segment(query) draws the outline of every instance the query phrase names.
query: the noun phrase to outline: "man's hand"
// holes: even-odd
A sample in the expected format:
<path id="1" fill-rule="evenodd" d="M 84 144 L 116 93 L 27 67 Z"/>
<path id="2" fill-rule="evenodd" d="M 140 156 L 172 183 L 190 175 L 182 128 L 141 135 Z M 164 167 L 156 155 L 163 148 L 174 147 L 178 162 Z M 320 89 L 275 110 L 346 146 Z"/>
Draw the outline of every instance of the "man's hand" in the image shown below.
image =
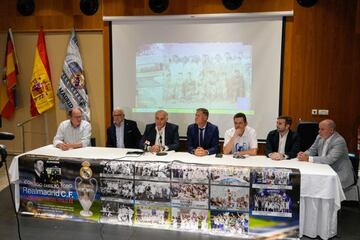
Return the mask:
<path id="1" fill-rule="evenodd" d="M 56 145 L 57 148 L 61 148 L 60 149 L 65 151 L 70 149 L 71 147 L 70 148 L 69 144 L 65 143 L 60 143 Z"/>
<path id="2" fill-rule="evenodd" d="M 301 161 L 309 161 L 309 155 L 308 155 L 303 152 L 299 152 L 297 156 L 298 160 Z"/>
<path id="3" fill-rule="evenodd" d="M 67 150 L 78 148 L 81 148 L 82 146 L 82 144 L 80 143 L 58 143 L 60 144 L 56 145 L 56 147 L 61 149 L 62 150 L 66 151 Z"/>
<path id="4" fill-rule="evenodd" d="M 199 156 L 203 156 L 208 155 L 208 151 L 202 148 L 203 147 L 199 147 L 195 149 L 194 154 L 194 155 Z"/>
<path id="5" fill-rule="evenodd" d="M 276 160 L 277 161 L 285 159 L 285 156 L 282 154 L 278 152 L 274 152 L 269 155 L 269 156 L 272 160 Z"/>
<path id="6" fill-rule="evenodd" d="M 161 151 L 161 147 L 158 145 L 154 145 L 150 147 L 150 152 L 155 153 L 160 152 Z"/>
<path id="7" fill-rule="evenodd" d="M 245 128 L 237 128 L 235 131 L 234 137 L 235 136 L 242 136 L 245 130 Z"/>

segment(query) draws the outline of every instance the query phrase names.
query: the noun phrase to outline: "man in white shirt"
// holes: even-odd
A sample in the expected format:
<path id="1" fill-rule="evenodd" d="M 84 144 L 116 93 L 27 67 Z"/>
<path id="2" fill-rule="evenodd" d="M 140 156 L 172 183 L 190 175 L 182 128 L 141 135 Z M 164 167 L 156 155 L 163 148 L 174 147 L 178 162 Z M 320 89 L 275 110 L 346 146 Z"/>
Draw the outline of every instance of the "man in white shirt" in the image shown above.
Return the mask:
<path id="1" fill-rule="evenodd" d="M 287 116 L 281 116 L 277 118 L 276 127 L 277 129 L 269 132 L 267 137 L 265 149 L 265 155 L 273 160 L 279 160 L 295 158 L 299 151 L 300 145 L 300 141 L 298 136 L 296 132 L 292 132 L 290 128 L 292 121 L 291 117 Z"/>
<path id="2" fill-rule="evenodd" d="M 336 125 L 334 121 L 330 119 L 326 119 L 319 123 L 319 134 L 311 147 L 307 151 L 303 152 L 299 152 L 297 156 L 298 160 L 302 161 L 306 161 L 316 163 L 325 164 L 329 164 L 339 176 L 342 186 L 344 189 L 354 183 L 354 175 L 352 167 L 351 162 L 348 156 L 348 151 L 346 143 L 343 137 L 339 133 L 335 131 Z"/>
<path id="3" fill-rule="evenodd" d="M 67 150 L 77 148 L 85 147 L 90 145 L 91 131 L 91 127 L 90 123 L 82 119 L 82 110 L 79 108 L 75 108 L 69 111 L 69 115 L 70 119 L 61 122 L 58 128 L 56 135 L 53 140 L 53 145 L 63 150 Z"/>
<path id="4" fill-rule="evenodd" d="M 225 132 L 223 150 L 224 154 L 235 154 L 236 156 L 249 155 L 257 155 L 257 141 L 256 132 L 252 127 L 247 126 L 247 121 L 245 113 L 238 113 L 233 116 L 234 124 L 234 128 L 229 129 Z"/>

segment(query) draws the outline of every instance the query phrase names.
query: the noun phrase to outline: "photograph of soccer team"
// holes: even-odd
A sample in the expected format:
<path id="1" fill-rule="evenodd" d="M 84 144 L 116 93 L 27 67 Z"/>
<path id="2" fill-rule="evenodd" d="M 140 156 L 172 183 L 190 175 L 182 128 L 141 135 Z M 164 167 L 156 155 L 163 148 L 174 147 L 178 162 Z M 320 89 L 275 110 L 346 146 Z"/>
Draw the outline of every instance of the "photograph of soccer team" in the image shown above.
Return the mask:
<path id="1" fill-rule="evenodd" d="M 246 167 L 223 166 L 218 166 L 220 167 L 211 167 L 211 184 L 224 185 L 249 186 L 250 184 L 250 168 Z"/>
<path id="2" fill-rule="evenodd" d="M 287 189 L 291 190 L 292 188 L 292 180 L 291 182 L 292 171 L 291 169 L 281 168 L 254 168 L 253 173 L 253 182 L 252 187 L 255 188 L 281 189 Z"/>
<path id="3" fill-rule="evenodd" d="M 172 174 L 172 181 L 175 182 L 180 182 L 199 183 L 208 183 L 209 179 L 209 167 L 200 165 L 192 164 L 177 163 L 173 163 L 171 168 Z"/>
<path id="4" fill-rule="evenodd" d="M 144 180 L 151 180 L 166 181 L 170 181 L 170 165 L 169 163 L 157 162 L 139 162 L 135 163 L 135 179 Z"/>
<path id="5" fill-rule="evenodd" d="M 114 161 L 106 160 L 108 161 L 103 161 L 100 163 L 103 167 L 103 170 L 101 174 L 100 172 L 100 177 L 104 177 L 119 178 L 133 179 L 134 173 L 134 164 L 131 162 L 124 161 L 120 161 L 112 160 Z"/>

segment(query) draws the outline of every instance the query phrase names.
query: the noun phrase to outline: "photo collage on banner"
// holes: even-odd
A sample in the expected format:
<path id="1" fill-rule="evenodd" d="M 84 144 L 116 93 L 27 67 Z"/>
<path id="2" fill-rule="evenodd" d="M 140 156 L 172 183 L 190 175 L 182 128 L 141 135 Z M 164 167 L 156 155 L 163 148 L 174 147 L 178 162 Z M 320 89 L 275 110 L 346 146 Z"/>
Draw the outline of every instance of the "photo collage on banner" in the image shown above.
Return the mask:
<path id="1" fill-rule="evenodd" d="M 135 225 L 142 225 L 167 228 L 171 225 L 171 211 L 170 200 L 171 196 L 170 187 L 170 169 L 171 163 L 165 162 L 135 162 L 135 181 L 134 186 L 135 208 Z"/>
<path id="2" fill-rule="evenodd" d="M 100 163 L 103 168 L 100 174 L 101 209 L 100 210 L 101 215 L 100 222 L 105 223 L 118 224 L 131 225 L 133 224 L 134 206 L 134 199 L 133 201 L 134 193 L 133 191 L 134 187 L 134 165 L 132 162 L 111 160 L 104 160 Z"/>
<path id="3" fill-rule="evenodd" d="M 224 166 L 217 166 L 215 167 L 211 167 L 210 184 L 210 205 L 211 227 L 211 232 L 215 234 L 226 235 L 242 236 L 244 237 L 248 235 L 249 231 L 249 214 L 250 192 L 250 168 L 246 167 Z"/>
<path id="4" fill-rule="evenodd" d="M 69 219 L 77 221 L 93 221 L 97 222 L 99 219 L 100 197 L 98 190 L 99 175 L 98 177 L 99 167 L 98 161 L 94 160 L 83 161 L 75 158 L 60 158 L 37 155 L 24 155 L 19 158 L 19 171 L 20 205 L 19 212 L 25 215 L 32 215 L 36 217 L 63 219 Z"/>
<path id="5" fill-rule="evenodd" d="M 290 237 L 296 237 L 299 233 L 299 215 L 300 193 L 300 175 L 299 171 L 295 169 L 277 168 L 253 168 L 252 175 L 252 184 L 251 193 L 252 197 L 251 206 L 251 219 L 255 224 L 252 225 L 250 229 L 251 233 L 258 234 L 267 229 L 266 234 L 269 236 L 273 236 L 277 234 L 285 234 Z"/>
<path id="6" fill-rule="evenodd" d="M 190 231 L 242 238 L 273 237 L 299 238 L 300 183 L 300 173 L 298 169 L 249 167 L 241 166 L 211 165 L 188 163 L 177 161 L 168 162 L 65 158 L 35 155 L 24 155 L 19 158 L 20 214 L 38 217 L 128 225 L 162 228 L 183 231 Z"/>
<path id="7" fill-rule="evenodd" d="M 194 231 L 208 231 L 209 219 L 209 213 L 208 209 L 209 199 L 209 166 L 196 164 L 190 164 L 174 162 L 171 169 L 172 177 L 171 188 L 172 196 L 171 200 L 172 212 L 172 229 Z"/>

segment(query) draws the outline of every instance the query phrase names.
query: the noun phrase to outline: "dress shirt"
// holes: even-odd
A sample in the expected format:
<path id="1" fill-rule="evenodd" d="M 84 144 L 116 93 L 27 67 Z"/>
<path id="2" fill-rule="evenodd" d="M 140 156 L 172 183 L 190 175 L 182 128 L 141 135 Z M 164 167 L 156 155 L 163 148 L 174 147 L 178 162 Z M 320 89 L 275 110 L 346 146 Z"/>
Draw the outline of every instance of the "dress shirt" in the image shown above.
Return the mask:
<path id="1" fill-rule="evenodd" d="M 124 142 L 124 121 L 121 122 L 119 127 L 115 125 L 116 131 L 116 138 L 117 148 L 123 148 L 125 147 Z"/>
<path id="2" fill-rule="evenodd" d="M 199 144 L 199 146 L 202 147 L 204 147 L 200 145 L 202 144 L 203 146 L 205 133 L 206 127 L 208 125 L 204 124 L 206 125 L 202 128 L 199 127 L 198 129 L 198 133 L 199 139 L 198 138 Z M 201 133 L 202 135 L 202 136 L 200 135 Z"/>
<path id="3" fill-rule="evenodd" d="M 75 128 L 71 124 L 70 120 L 66 120 L 62 122 L 61 122 L 59 126 L 55 138 L 54 136 L 53 142 L 54 146 L 58 145 L 60 143 L 77 143 L 81 142 L 82 143 L 82 147 L 85 147 L 90 145 L 91 132 L 91 127 L 90 123 L 84 120 L 82 120 L 79 126 Z"/>
<path id="4" fill-rule="evenodd" d="M 282 136 L 279 132 L 279 143 L 278 152 L 284 155 L 285 155 L 285 150 L 286 142 L 289 131 L 288 131 Z"/>
<path id="5" fill-rule="evenodd" d="M 161 148 L 165 147 L 165 127 L 164 127 L 159 130 L 158 130 L 156 126 L 155 127 L 156 133 L 156 137 L 155 144 L 161 146 Z"/>

